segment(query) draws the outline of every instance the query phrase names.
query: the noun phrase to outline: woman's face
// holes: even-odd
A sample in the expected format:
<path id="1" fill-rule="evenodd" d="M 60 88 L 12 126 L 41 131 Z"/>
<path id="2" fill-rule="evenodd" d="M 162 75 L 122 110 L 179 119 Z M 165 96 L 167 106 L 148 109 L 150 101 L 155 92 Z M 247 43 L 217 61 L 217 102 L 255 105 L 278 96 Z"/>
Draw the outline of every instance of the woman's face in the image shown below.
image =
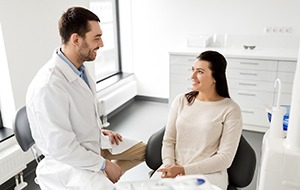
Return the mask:
<path id="1" fill-rule="evenodd" d="M 215 89 L 215 82 L 216 82 L 212 75 L 212 71 L 209 68 L 210 62 L 202 60 L 196 59 L 193 66 L 192 67 L 192 77 L 191 75 L 192 83 L 192 90 L 194 91 L 198 91 L 202 93 L 214 91 Z"/>

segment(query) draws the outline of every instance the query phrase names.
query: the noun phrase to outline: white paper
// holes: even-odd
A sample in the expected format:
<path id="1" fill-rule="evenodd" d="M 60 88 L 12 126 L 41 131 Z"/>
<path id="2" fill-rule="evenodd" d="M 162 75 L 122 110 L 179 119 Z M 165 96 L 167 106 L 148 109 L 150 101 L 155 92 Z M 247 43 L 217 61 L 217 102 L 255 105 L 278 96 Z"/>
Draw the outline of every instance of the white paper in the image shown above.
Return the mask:
<path id="1" fill-rule="evenodd" d="M 110 151 L 112 155 L 120 154 L 121 153 L 127 150 L 140 142 L 142 141 L 140 141 L 127 138 L 125 138 L 123 137 L 121 142 L 120 140 L 118 146 L 116 143 L 112 144 L 111 145 L 112 148 L 106 149 Z M 108 138 L 110 137 L 106 136 L 105 137 L 109 140 Z"/>

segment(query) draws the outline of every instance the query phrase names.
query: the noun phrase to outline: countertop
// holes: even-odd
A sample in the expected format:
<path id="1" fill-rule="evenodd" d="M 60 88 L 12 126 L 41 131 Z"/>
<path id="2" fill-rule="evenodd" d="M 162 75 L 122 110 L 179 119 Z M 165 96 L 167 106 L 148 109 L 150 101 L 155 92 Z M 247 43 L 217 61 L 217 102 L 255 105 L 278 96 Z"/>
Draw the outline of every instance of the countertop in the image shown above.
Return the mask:
<path id="1" fill-rule="evenodd" d="M 271 59 L 287 61 L 296 61 L 297 59 L 298 53 L 298 49 L 291 49 L 269 48 L 262 48 L 256 47 L 256 48 L 252 50 L 248 49 L 244 49 L 243 47 L 238 48 L 236 47 L 231 47 L 227 48 L 221 47 L 207 47 L 203 48 L 187 47 L 179 47 L 175 49 L 174 49 L 169 52 L 170 54 L 185 55 L 191 55 L 196 56 L 200 54 L 200 53 L 204 51 L 211 50 L 217 51 L 224 55 L 227 58 L 237 58 L 258 59 L 266 59 L 270 60 Z"/>

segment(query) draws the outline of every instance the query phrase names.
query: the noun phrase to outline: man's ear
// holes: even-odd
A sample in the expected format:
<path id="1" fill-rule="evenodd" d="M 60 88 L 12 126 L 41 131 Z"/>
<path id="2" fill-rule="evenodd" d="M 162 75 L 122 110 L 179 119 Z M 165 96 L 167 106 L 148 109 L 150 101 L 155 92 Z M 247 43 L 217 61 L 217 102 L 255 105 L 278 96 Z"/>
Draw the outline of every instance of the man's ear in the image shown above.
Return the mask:
<path id="1" fill-rule="evenodd" d="M 70 41 L 74 46 L 79 47 L 80 40 L 80 36 L 76 33 L 73 33 L 70 38 Z"/>

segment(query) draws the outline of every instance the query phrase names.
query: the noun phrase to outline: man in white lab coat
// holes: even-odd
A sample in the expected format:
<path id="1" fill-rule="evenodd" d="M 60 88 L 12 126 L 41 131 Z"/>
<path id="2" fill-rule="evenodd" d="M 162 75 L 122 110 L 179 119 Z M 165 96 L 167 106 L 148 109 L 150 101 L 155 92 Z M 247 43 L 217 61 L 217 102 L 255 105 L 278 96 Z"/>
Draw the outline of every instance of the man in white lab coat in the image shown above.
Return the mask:
<path id="1" fill-rule="evenodd" d="M 60 19 L 59 24 L 59 30 L 62 42 L 62 46 L 55 50 L 52 57 L 41 69 L 37 74 L 29 86 L 26 97 L 26 105 L 28 117 L 33 137 L 38 147 L 45 157 L 38 165 L 37 170 L 37 176 L 39 184 L 42 189 L 56 190 L 65 189 L 111 189 L 125 171 L 140 163 L 144 160 L 145 150 L 145 144 L 141 142 L 134 145 L 134 146 L 118 155 L 113 155 L 105 149 L 111 148 L 111 143 L 122 143 L 122 136 L 109 130 L 101 130 L 101 123 L 97 110 L 97 104 L 95 84 L 85 67 L 83 62 L 95 60 L 98 48 L 103 47 L 102 34 L 99 18 L 93 13 L 85 8 L 77 7 L 72 7 L 65 12 Z M 116 159 L 120 162 L 113 162 L 109 159 Z M 110 141 L 103 136 L 108 136 Z"/>

